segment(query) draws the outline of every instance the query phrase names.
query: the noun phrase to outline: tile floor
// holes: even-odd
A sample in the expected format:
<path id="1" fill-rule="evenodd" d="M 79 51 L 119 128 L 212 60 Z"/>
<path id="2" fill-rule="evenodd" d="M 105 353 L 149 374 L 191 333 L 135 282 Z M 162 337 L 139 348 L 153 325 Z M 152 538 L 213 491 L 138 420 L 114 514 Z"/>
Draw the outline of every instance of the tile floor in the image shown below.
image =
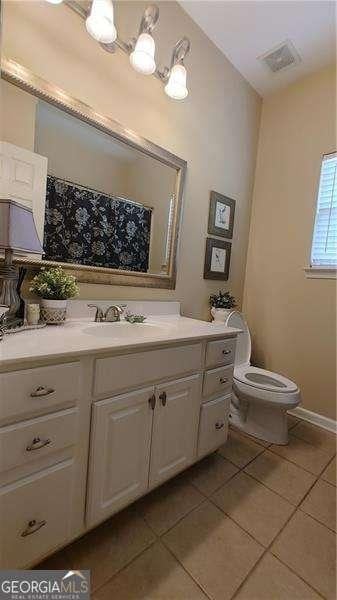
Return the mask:
<path id="1" fill-rule="evenodd" d="M 270 445 L 232 430 L 227 444 L 186 471 L 151 493 L 43 563 L 39 568 L 90 568 L 94 600 L 249 600 L 302 600 L 335 599 L 336 531 L 336 438 L 333 434 L 289 416 L 290 442 L 287 447 Z"/>

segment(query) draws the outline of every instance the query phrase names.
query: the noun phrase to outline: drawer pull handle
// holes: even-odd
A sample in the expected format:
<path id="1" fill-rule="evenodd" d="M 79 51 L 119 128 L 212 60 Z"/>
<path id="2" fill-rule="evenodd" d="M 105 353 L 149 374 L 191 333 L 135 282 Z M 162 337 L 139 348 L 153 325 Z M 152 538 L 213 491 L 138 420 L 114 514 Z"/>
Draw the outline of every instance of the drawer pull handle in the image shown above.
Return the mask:
<path id="1" fill-rule="evenodd" d="M 149 399 L 149 404 L 151 409 L 153 410 L 155 409 L 156 401 L 156 397 L 154 393 Z"/>
<path id="2" fill-rule="evenodd" d="M 38 437 L 37 437 L 33 439 L 32 443 L 28 446 L 26 447 L 26 451 L 31 451 L 38 450 L 50 444 L 51 442 L 51 440 L 50 439 L 42 440 Z"/>
<path id="3" fill-rule="evenodd" d="M 222 353 L 223 355 L 227 355 L 231 354 L 231 352 L 233 351 L 224 349 L 223 351 L 222 349 Z"/>
<path id="4" fill-rule="evenodd" d="M 39 386 L 35 391 L 31 392 L 30 396 L 33 397 L 38 397 L 47 396 L 55 392 L 55 390 L 51 388 L 47 388 L 43 386 Z"/>
<path id="5" fill-rule="evenodd" d="M 28 527 L 21 533 L 21 537 L 26 537 L 36 532 L 44 526 L 46 525 L 46 521 L 44 520 L 37 522 L 36 520 L 32 520 L 28 522 Z"/>
<path id="6" fill-rule="evenodd" d="M 161 400 L 163 408 L 164 407 L 166 406 L 167 399 L 167 395 L 165 391 L 163 392 L 159 395 L 159 399 Z"/>
<path id="7" fill-rule="evenodd" d="M 223 428 L 224 427 L 224 423 L 223 421 L 219 421 L 215 423 L 215 429 L 219 430 Z"/>
<path id="8" fill-rule="evenodd" d="M 222 378 L 222 376 L 219 380 L 219 381 L 221 384 L 225 384 L 228 383 L 228 379 L 226 378 Z"/>

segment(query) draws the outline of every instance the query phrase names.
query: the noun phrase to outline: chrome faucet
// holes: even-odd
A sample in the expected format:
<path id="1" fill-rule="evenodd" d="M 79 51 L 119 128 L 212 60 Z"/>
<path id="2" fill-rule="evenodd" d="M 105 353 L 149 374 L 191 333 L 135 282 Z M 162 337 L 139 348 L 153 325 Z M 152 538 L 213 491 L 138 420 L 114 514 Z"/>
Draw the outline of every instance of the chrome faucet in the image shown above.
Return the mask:
<path id="1" fill-rule="evenodd" d="M 91 304 L 87 304 L 89 308 L 95 308 L 96 312 L 94 320 L 96 322 L 119 322 L 120 318 L 123 313 L 123 309 L 126 308 L 117 305 L 113 305 L 107 308 L 104 314 L 103 310 L 99 306 Z"/>

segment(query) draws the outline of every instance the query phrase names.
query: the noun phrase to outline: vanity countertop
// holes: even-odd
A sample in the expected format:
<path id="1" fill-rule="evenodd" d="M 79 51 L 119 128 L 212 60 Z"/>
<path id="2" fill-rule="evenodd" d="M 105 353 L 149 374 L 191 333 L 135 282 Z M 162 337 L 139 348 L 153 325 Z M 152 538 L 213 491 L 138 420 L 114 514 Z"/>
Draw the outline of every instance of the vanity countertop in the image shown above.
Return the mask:
<path id="1" fill-rule="evenodd" d="M 17 365 L 36 361 L 105 353 L 109 352 L 114 353 L 150 348 L 158 345 L 162 346 L 191 341 L 192 342 L 204 339 L 216 339 L 236 335 L 240 330 L 222 325 L 174 315 L 164 316 L 149 316 L 144 324 L 130 324 L 124 321 L 117 323 L 97 323 L 83 319 L 71 319 L 61 326 L 48 326 L 42 329 L 6 335 L 0 345 L 0 369 L 5 370 Z"/>

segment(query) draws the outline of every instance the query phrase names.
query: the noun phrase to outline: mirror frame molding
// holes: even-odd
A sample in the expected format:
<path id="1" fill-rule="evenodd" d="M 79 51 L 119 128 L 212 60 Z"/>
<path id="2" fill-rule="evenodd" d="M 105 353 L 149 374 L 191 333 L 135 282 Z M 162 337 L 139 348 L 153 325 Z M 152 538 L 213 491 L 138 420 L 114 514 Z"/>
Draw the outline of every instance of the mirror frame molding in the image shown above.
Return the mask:
<path id="1" fill-rule="evenodd" d="M 166 289 L 175 289 L 177 268 L 178 239 L 182 209 L 183 191 L 187 166 L 186 161 L 124 127 L 119 122 L 99 113 L 88 105 L 72 97 L 62 89 L 38 76 L 22 65 L 10 59 L 2 57 L 1 62 L 1 78 L 77 118 L 120 141 L 125 143 L 139 151 L 173 168 L 177 171 L 175 190 L 175 202 L 168 270 L 168 274 L 158 274 L 144 273 L 100 267 L 94 267 L 72 263 L 62 263 L 26 258 L 15 257 L 14 264 L 37 270 L 38 267 L 60 265 L 76 277 L 79 283 L 101 284 L 159 288 Z"/>

